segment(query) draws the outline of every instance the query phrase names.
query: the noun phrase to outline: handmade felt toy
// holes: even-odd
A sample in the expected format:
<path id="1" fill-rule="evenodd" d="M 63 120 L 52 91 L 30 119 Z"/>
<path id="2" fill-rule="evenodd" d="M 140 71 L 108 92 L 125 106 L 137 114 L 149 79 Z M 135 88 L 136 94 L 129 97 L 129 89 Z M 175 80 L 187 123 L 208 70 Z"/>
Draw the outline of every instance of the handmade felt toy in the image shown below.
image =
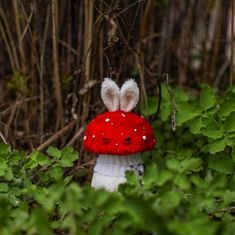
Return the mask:
<path id="1" fill-rule="evenodd" d="M 152 149 L 155 145 L 156 140 L 151 127 L 144 117 L 131 112 L 135 107 L 139 100 L 139 89 L 135 81 L 132 79 L 127 80 L 120 89 L 115 82 L 108 78 L 105 78 L 101 87 L 101 97 L 108 111 L 94 118 L 88 125 L 85 131 L 83 139 L 84 148 L 89 151 L 94 153 L 99 154 L 95 164 L 92 182 L 92 187 L 97 188 L 104 188 L 110 191 L 116 191 L 119 185 L 120 184 L 126 182 L 125 173 L 127 171 L 133 171 L 142 176 L 144 171 L 140 154 L 142 152 Z"/>

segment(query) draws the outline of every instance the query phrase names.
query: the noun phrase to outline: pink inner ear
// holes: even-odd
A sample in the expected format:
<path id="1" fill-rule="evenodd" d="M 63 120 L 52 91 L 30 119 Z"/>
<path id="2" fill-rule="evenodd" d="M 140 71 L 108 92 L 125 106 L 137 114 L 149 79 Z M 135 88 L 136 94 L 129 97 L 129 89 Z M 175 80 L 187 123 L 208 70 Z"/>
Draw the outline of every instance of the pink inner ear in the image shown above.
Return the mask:
<path id="1" fill-rule="evenodd" d="M 139 89 L 136 82 L 132 79 L 128 79 L 123 85 L 120 91 L 120 102 L 121 110 L 126 111 L 124 112 L 129 112 L 133 110 L 137 104 L 139 100 Z"/>
<path id="2" fill-rule="evenodd" d="M 120 89 L 119 88 L 115 82 L 108 78 L 105 78 L 105 79 L 102 84 L 101 91 L 101 97 L 104 103 L 104 104 L 109 111 L 115 111 L 119 109 L 119 104 L 120 102 L 119 97 L 119 93 Z"/>
<path id="3" fill-rule="evenodd" d="M 115 105 L 114 97 L 115 95 L 113 90 L 108 90 L 106 94 L 107 94 L 107 100 L 108 98 L 111 102 L 112 100 L 113 105 Z"/>

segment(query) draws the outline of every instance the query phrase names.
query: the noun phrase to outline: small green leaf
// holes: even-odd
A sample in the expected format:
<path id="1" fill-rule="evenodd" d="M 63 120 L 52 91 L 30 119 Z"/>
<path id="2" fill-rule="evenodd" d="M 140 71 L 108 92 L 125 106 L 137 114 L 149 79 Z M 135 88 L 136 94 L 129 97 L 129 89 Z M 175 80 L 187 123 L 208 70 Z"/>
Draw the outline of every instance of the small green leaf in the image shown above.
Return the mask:
<path id="1" fill-rule="evenodd" d="M 61 166 L 54 166 L 49 172 L 50 175 L 53 179 L 58 180 L 62 179 L 63 177 L 63 171 Z"/>
<path id="2" fill-rule="evenodd" d="M 190 188 L 190 184 L 189 179 L 185 176 L 187 175 L 181 174 L 177 175 L 174 179 L 174 183 L 178 186 L 184 190 L 188 190 Z"/>
<path id="3" fill-rule="evenodd" d="M 206 126 L 203 124 L 202 117 L 198 117 L 188 122 L 188 124 L 190 128 L 191 133 L 194 134 L 199 134 L 201 133 L 201 129 Z"/>
<path id="4" fill-rule="evenodd" d="M 51 156 L 57 159 L 60 159 L 61 157 L 61 151 L 57 148 L 51 146 L 47 149 L 47 153 Z"/>
<path id="5" fill-rule="evenodd" d="M 225 130 L 228 132 L 235 132 L 235 112 L 233 112 L 226 118 L 225 123 Z"/>
<path id="6" fill-rule="evenodd" d="M 233 136 L 234 137 L 230 137 L 230 135 L 226 136 L 225 137 L 225 143 L 227 146 L 234 147 L 235 145 L 235 137 Z"/>
<path id="7" fill-rule="evenodd" d="M 164 137 L 163 133 L 159 130 L 159 128 L 157 124 L 153 124 L 154 132 L 155 136 L 157 136 L 157 148 L 161 148 L 161 147 L 164 143 Z"/>
<path id="8" fill-rule="evenodd" d="M 138 185 L 139 183 L 139 179 L 137 175 L 134 171 L 126 171 L 125 175 L 127 180 L 129 184 L 134 185 Z"/>
<path id="9" fill-rule="evenodd" d="M 8 192 L 9 188 L 7 184 L 5 183 L 0 183 L 0 193 L 3 192 Z"/>
<path id="10" fill-rule="evenodd" d="M 222 124 L 218 123 L 215 119 L 211 118 L 205 118 L 204 120 L 203 118 L 203 123 L 205 127 L 204 126 L 201 130 L 201 133 L 205 136 L 209 137 L 210 138 L 217 139 L 222 137 L 224 132 L 223 129 L 223 128 Z"/>
<path id="11" fill-rule="evenodd" d="M 28 168 L 32 169 L 38 166 L 38 165 L 42 166 L 51 164 L 50 163 L 50 161 L 48 157 L 38 151 L 35 151 L 31 153 L 30 157 L 27 162 L 25 166 Z"/>
<path id="12" fill-rule="evenodd" d="M 190 159 L 185 159 L 181 162 L 180 166 L 181 164 L 181 172 L 191 172 L 189 171 L 197 172 L 201 170 L 202 160 L 201 158 L 188 158 Z"/>
<path id="13" fill-rule="evenodd" d="M 172 89 L 168 86 L 164 84 L 161 85 L 162 93 L 162 98 L 164 101 L 168 101 L 170 104 L 171 100 L 171 96 L 169 90 Z"/>
<path id="14" fill-rule="evenodd" d="M 61 166 L 66 167 L 72 167 L 73 165 L 73 161 L 70 161 L 72 160 L 67 157 L 67 156 L 63 156 L 65 157 L 61 158 L 61 162 L 60 160 Z"/>
<path id="15" fill-rule="evenodd" d="M 61 227 L 65 229 L 70 229 L 70 231 L 74 231 L 75 234 L 76 229 L 76 225 L 77 223 L 75 219 L 72 215 L 73 214 L 69 214 L 65 216 L 65 217 L 61 222 Z"/>
<path id="16" fill-rule="evenodd" d="M 65 147 L 67 148 L 63 149 L 61 156 L 61 162 L 60 160 L 61 165 L 65 167 L 69 167 L 73 166 L 73 162 L 78 159 L 78 152 L 74 151 L 73 148 L 69 147 Z"/>
<path id="17" fill-rule="evenodd" d="M 0 176 L 4 176 L 5 175 L 7 171 L 9 166 L 8 167 L 8 163 L 7 160 L 3 159 L 1 159 L 0 168 Z"/>
<path id="18" fill-rule="evenodd" d="M 160 109 L 160 117 L 162 121 L 167 121 L 171 115 L 172 111 L 172 107 L 171 103 L 166 102 L 162 102 Z"/>
<path id="19" fill-rule="evenodd" d="M 37 158 L 37 163 L 42 166 L 47 165 L 51 164 L 50 163 L 50 162 L 49 158 L 41 153 L 38 153 Z"/>
<path id="20" fill-rule="evenodd" d="M 189 101 L 189 96 L 184 90 L 177 88 L 176 88 L 174 92 L 175 98 L 177 103 L 181 102 L 185 102 Z"/>
<path id="21" fill-rule="evenodd" d="M 235 148 L 233 148 L 231 154 L 233 160 L 235 163 Z"/>
<path id="22" fill-rule="evenodd" d="M 7 144 L 0 142 L 0 158 L 7 158 L 7 157 L 10 152 L 10 146 L 7 145 Z"/>
<path id="23" fill-rule="evenodd" d="M 221 139 L 215 140 L 211 143 L 209 145 L 209 152 L 212 154 L 216 154 L 214 153 L 220 152 L 224 150 L 226 146 L 225 141 L 223 138 L 219 138 Z"/>
<path id="24" fill-rule="evenodd" d="M 174 175 L 171 171 L 167 170 L 163 170 L 165 171 L 161 171 L 158 175 L 157 179 L 156 180 L 156 185 L 161 186 L 162 186 L 167 182 L 173 179 L 174 177 Z"/>
<path id="25" fill-rule="evenodd" d="M 177 115 L 176 117 L 177 121 L 177 125 L 179 126 L 188 121 L 191 120 L 196 117 L 200 115 L 202 115 L 201 114 L 198 109 L 194 106 L 187 103 L 180 103 L 176 105 L 177 109 Z"/>
<path id="26" fill-rule="evenodd" d="M 147 166 L 146 167 L 144 177 L 145 187 L 147 184 L 147 187 L 152 185 L 153 184 L 154 184 L 158 177 L 158 169 L 156 164 L 151 164 Z"/>
<path id="27" fill-rule="evenodd" d="M 230 203 L 235 202 L 235 192 L 234 191 L 226 190 L 223 196 L 224 201 L 228 206 L 229 204 Z"/>
<path id="28" fill-rule="evenodd" d="M 174 158 L 169 158 L 166 160 L 166 164 L 169 169 L 177 171 L 180 169 L 180 161 Z"/>
<path id="29" fill-rule="evenodd" d="M 163 209 L 164 210 L 170 210 L 178 207 L 179 204 L 181 199 L 180 192 L 175 191 L 171 190 L 173 191 L 168 191 L 163 195 L 165 196 L 161 198 L 162 200 L 161 205 L 162 203 Z"/>
<path id="30" fill-rule="evenodd" d="M 219 116 L 223 118 L 224 117 L 226 117 L 230 115 L 230 113 L 235 112 L 235 94 L 229 94 L 231 93 L 227 94 L 223 102 L 220 106 L 221 106 L 218 115 L 219 113 Z"/>
<path id="31" fill-rule="evenodd" d="M 145 105 L 146 104 L 141 105 L 140 109 L 142 114 L 145 116 L 149 116 L 155 114 L 156 114 L 158 106 L 158 98 L 153 96 L 152 97 L 148 97 L 147 100 L 147 104 Z"/>
<path id="32" fill-rule="evenodd" d="M 32 212 L 31 217 L 33 219 L 34 223 L 34 228 L 36 229 L 35 233 L 38 234 L 53 234 L 50 227 L 50 222 L 48 216 L 45 211 L 41 208 L 34 208 Z"/>
<path id="33" fill-rule="evenodd" d="M 204 86 L 204 87 L 201 92 L 200 95 L 200 101 L 201 107 L 205 110 L 212 108 L 215 104 L 216 102 L 216 98 L 214 90 L 208 86 Z"/>
<path id="34" fill-rule="evenodd" d="M 224 156 L 220 155 L 218 156 L 213 156 L 209 158 L 209 168 L 210 168 L 217 171 L 222 173 L 229 174 L 233 173 L 234 169 L 234 164 L 232 160 L 229 156 L 225 155 Z"/>

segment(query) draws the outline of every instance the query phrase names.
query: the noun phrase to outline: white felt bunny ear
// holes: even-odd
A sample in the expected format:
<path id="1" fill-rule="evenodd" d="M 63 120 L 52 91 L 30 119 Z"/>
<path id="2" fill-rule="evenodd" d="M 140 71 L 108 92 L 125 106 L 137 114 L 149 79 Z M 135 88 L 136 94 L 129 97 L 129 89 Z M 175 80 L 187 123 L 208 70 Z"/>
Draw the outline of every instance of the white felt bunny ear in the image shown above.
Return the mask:
<path id="1" fill-rule="evenodd" d="M 109 78 L 104 78 L 104 81 L 102 82 L 101 89 L 101 97 L 105 106 L 106 106 L 109 111 L 115 111 L 119 109 L 120 100 L 119 96 L 120 90 L 116 83 Z"/>
<path id="2" fill-rule="evenodd" d="M 132 79 L 128 79 L 122 86 L 120 92 L 120 109 L 124 111 L 128 112 L 135 108 L 139 100 L 139 89 L 137 83 Z"/>

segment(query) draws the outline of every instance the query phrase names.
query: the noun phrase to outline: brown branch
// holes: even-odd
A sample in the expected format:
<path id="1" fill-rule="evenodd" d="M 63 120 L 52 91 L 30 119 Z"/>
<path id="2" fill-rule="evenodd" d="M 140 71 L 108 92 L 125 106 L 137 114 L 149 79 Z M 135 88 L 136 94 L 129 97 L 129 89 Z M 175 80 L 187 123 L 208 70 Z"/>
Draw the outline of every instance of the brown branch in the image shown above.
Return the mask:
<path id="1" fill-rule="evenodd" d="M 234 60 L 233 62 L 234 58 L 234 0 L 232 0 L 231 3 L 232 4 L 231 9 L 231 54 L 230 69 L 230 87 L 232 86 L 233 82 L 233 76 L 234 64 Z"/>
<path id="2" fill-rule="evenodd" d="M 57 0 L 52 0 L 51 15 L 52 13 L 52 32 L 53 52 L 53 64 L 54 62 L 53 71 L 53 80 L 55 88 L 55 93 L 57 105 L 58 119 L 57 128 L 58 126 L 63 127 L 64 125 L 64 114 L 62 98 L 60 81 L 59 72 L 58 53 L 58 31 L 57 33 L 58 27 L 58 5 Z"/>
<path id="3" fill-rule="evenodd" d="M 81 127 L 72 138 L 67 144 L 66 146 L 70 146 L 74 144 L 74 143 L 77 139 L 83 132 L 84 131 L 84 127 Z"/>
<path id="4" fill-rule="evenodd" d="M 18 5 L 19 3 L 19 1 L 17 0 L 12 1 L 13 3 L 13 7 L 15 19 L 16 31 L 17 36 L 17 40 L 19 44 L 19 51 L 21 62 L 21 69 L 24 71 L 22 72 L 26 72 L 25 59 L 25 54 L 23 42 L 20 39 L 22 34 L 21 31 L 20 19 L 21 19 Z"/>
<path id="5" fill-rule="evenodd" d="M 4 41 L 6 45 L 6 48 L 8 52 L 8 54 L 10 58 L 10 62 L 13 70 L 18 69 L 20 68 L 17 54 L 15 46 L 14 39 L 13 41 L 14 38 L 10 29 L 9 23 L 4 11 L 0 4 L 0 14 L 1 18 L 3 21 L 4 29 L 1 23 L 0 24 L 1 33 L 3 37 Z M 4 30 L 5 28 L 5 32 Z"/>
<path id="6" fill-rule="evenodd" d="M 126 61 L 127 53 L 127 47 L 128 49 L 127 45 L 129 45 L 130 40 L 132 32 L 133 32 L 134 26 L 135 23 L 141 7 L 142 6 L 141 2 L 143 1 L 136 1 L 140 3 L 139 4 L 134 16 L 133 20 L 131 24 L 130 29 L 128 32 L 127 39 L 127 44 L 125 44 L 124 53 L 123 57 L 121 61 L 121 66 L 120 64 L 119 70 L 117 76 L 117 78 L 118 80 L 123 69 L 124 65 Z"/>
<path id="7" fill-rule="evenodd" d="M 217 211 L 212 212 L 213 214 L 221 212 L 226 212 L 230 213 L 235 211 L 235 206 L 231 206 L 231 207 L 224 208 L 216 210 Z"/>
<path id="8" fill-rule="evenodd" d="M 26 33 L 30 28 L 30 24 L 34 13 L 34 11 L 33 7 L 31 7 L 31 11 L 29 16 L 28 18 L 26 14 L 25 16 L 26 24 L 21 36 L 19 41 L 21 42 L 23 39 Z"/>
<path id="9" fill-rule="evenodd" d="M 77 50 L 73 48 L 69 45 L 69 44 L 62 40 L 58 39 L 58 43 L 59 43 L 65 47 L 70 51 L 76 55 L 77 56 L 81 55 L 77 52 Z"/>
<path id="10" fill-rule="evenodd" d="M 12 53 L 11 48 L 9 44 L 8 40 L 6 36 L 6 34 L 3 27 L 1 21 L 0 23 L 0 32 L 6 47 L 7 52 L 9 57 L 9 59 L 11 66 L 12 70 L 14 70 L 16 66 L 15 65 L 14 57 Z"/>
<path id="11" fill-rule="evenodd" d="M 143 38 L 145 38 L 146 31 L 148 28 L 149 18 L 151 14 L 150 15 L 153 5 L 154 1 L 153 0 L 149 0 L 147 3 L 142 19 L 142 20 L 140 28 L 140 40 L 137 48 L 136 59 L 137 63 L 137 67 L 139 71 L 140 75 L 141 88 L 142 92 L 142 100 L 144 104 L 147 104 L 147 96 L 145 84 L 145 70 L 144 66 L 145 62 L 145 55 L 143 45 Z"/>
<path id="12" fill-rule="evenodd" d="M 91 66 L 91 48 L 92 38 L 93 20 L 94 16 L 93 7 L 92 3 L 88 0 L 89 1 L 86 1 L 84 5 L 85 20 L 85 24 L 84 41 L 84 55 L 86 55 L 85 62 L 85 79 L 88 80 L 90 79 L 91 75 L 91 70 L 90 72 Z"/>
<path id="13" fill-rule="evenodd" d="M 52 143 L 62 136 L 69 130 L 74 127 L 77 122 L 77 120 L 72 120 L 71 122 L 58 131 L 52 136 L 36 149 L 40 151 L 44 149 Z"/>
<path id="14" fill-rule="evenodd" d="M 80 170 L 78 169 L 83 169 L 87 166 L 93 166 L 94 165 L 96 160 L 94 159 L 90 161 L 82 164 L 79 164 L 73 168 L 66 174 L 71 175 L 72 175 L 76 173 L 76 171 Z"/>
<path id="15" fill-rule="evenodd" d="M 6 145 L 7 143 L 7 142 L 5 138 L 1 132 L 0 133 L 0 137 L 3 141 Z"/>
<path id="16" fill-rule="evenodd" d="M 45 27 L 42 41 L 40 59 L 40 66 L 39 72 L 40 82 L 40 136 L 43 136 L 44 130 L 44 91 L 43 87 L 44 81 L 44 60 L 46 45 L 47 38 L 49 25 L 50 7 L 49 5 L 47 8 Z M 42 139 L 43 138 L 40 138 L 40 142 Z M 42 143 L 41 141 L 40 144 Z"/>

